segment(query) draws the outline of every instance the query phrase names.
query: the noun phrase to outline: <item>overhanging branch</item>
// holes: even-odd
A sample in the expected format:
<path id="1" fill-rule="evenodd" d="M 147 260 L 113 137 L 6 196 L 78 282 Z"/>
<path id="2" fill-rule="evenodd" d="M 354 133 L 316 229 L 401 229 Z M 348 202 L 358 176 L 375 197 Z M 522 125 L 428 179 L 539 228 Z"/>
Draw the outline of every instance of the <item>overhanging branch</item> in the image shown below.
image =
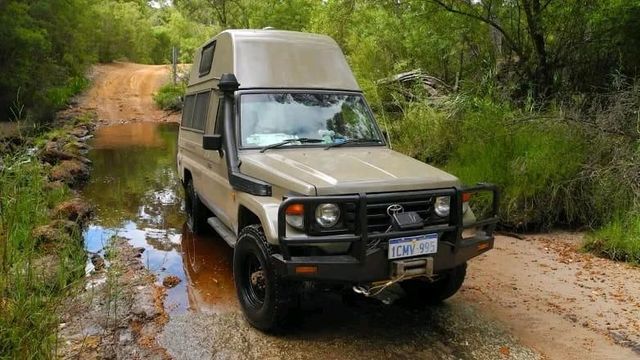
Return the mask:
<path id="1" fill-rule="evenodd" d="M 521 58 L 523 57 L 523 53 L 520 47 L 511 37 L 504 29 L 502 26 L 495 21 L 487 17 L 482 16 L 471 12 L 467 12 L 460 9 L 456 8 L 452 5 L 445 2 L 441 0 L 428 0 L 431 2 L 441 7 L 447 11 L 453 13 L 468 17 L 487 24 L 492 27 L 500 33 L 510 48 Z"/>

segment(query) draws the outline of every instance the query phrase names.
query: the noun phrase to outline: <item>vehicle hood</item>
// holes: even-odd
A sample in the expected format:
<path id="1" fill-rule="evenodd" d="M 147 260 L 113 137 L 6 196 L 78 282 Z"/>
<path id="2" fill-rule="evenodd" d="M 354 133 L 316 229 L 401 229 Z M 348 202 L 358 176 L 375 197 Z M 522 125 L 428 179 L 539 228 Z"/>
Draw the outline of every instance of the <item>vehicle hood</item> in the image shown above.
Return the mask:
<path id="1" fill-rule="evenodd" d="M 241 172 L 292 192 L 307 195 L 350 194 L 364 192 L 381 192 L 444 188 L 458 185 L 460 181 L 455 177 L 434 167 L 384 147 L 344 147 L 325 150 L 321 148 L 271 149 L 262 154 L 256 151 L 241 154 Z"/>

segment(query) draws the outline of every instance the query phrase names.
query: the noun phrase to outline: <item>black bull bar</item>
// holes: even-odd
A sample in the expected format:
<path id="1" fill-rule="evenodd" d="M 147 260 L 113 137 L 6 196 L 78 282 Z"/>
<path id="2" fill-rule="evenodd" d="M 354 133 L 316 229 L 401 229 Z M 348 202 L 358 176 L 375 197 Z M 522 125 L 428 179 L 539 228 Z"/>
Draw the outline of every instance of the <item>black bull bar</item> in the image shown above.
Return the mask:
<path id="1" fill-rule="evenodd" d="M 280 253 L 272 255 L 280 274 L 286 277 L 293 278 L 347 282 L 363 282 L 389 279 L 390 262 L 385 251 L 379 247 L 371 249 L 367 245 L 372 242 L 384 243 L 390 239 L 395 238 L 438 233 L 438 252 L 433 255 L 435 272 L 452 268 L 492 248 L 494 241 L 493 233 L 498 222 L 499 190 L 494 184 L 479 184 L 471 187 L 458 187 L 430 190 L 384 193 L 363 193 L 352 195 L 297 197 L 286 198 L 281 204 L 278 211 L 278 236 Z M 416 230 L 379 232 L 368 233 L 367 203 L 371 201 L 378 203 L 387 200 L 391 203 L 400 200 L 422 199 L 439 196 L 450 196 L 451 206 L 448 223 L 426 226 Z M 353 233 L 288 236 L 285 210 L 291 204 L 301 204 L 306 209 L 313 209 L 321 203 L 334 203 L 339 205 L 356 204 L 356 225 Z M 489 214 L 482 219 L 477 219 L 472 223 L 464 224 L 463 194 L 488 193 L 492 195 Z M 325 244 L 346 244 L 350 244 L 348 253 L 339 255 L 292 256 L 291 247 Z M 463 236 L 464 230 L 475 227 L 475 233 L 471 236 Z M 305 217 L 305 222 L 313 219 L 310 215 Z M 306 271 L 296 271 L 302 268 Z"/>

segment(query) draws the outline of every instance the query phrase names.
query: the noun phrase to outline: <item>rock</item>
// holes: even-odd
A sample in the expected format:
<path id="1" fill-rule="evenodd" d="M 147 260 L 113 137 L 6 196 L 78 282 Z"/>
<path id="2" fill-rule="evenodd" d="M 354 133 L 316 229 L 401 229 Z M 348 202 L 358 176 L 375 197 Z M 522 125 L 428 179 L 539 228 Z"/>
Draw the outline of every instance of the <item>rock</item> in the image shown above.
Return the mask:
<path id="1" fill-rule="evenodd" d="M 136 295 L 133 299 L 133 303 L 131 307 L 131 313 L 137 316 L 142 319 L 153 319 L 161 314 L 155 304 L 154 293 L 154 287 L 150 285 L 146 285 L 136 291 Z"/>
<path id="2" fill-rule="evenodd" d="M 62 151 L 66 153 L 72 154 L 74 158 L 76 158 L 82 161 L 81 157 L 88 152 L 89 148 L 90 148 L 86 143 L 73 140 L 75 141 L 70 141 L 65 144 L 62 148 Z"/>
<path id="3" fill-rule="evenodd" d="M 45 189 L 50 191 L 57 190 L 58 190 L 64 187 L 64 183 L 60 181 L 52 181 L 54 182 L 49 182 L 46 184 L 45 185 Z"/>
<path id="4" fill-rule="evenodd" d="M 181 282 L 180 278 L 174 275 L 169 275 L 163 279 L 163 286 L 165 286 L 167 288 L 172 288 L 176 286 Z"/>
<path id="5" fill-rule="evenodd" d="M 36 228 L 32 231 L 32 235 L 38 244 L 50 244 L 59 242 L 61 238 L 61 234 L 59 230 L 50 225 L 44 225 Z"/>
<path id="6" fill-rule="evenodd" d="M 105 261 L 100 255 L 96 254 L 95 254 L 91 256 L 91 261 L 96 271 L 100 271 L 104 269 L 105 267 Z"/>
<path id="7" fill-rule="evenodd" d="M 78 160 L 74 159 L 72 160 L 63 160 L 52 168 L 50 175 L 50 179 L 53 181 L 61 181 L 72 187 L 76 187 L 87 181 L 89 177 L 89 166 Z"/>
<path id="8" fill-rule="evenodd" d="M 88 135 L 89 134 L 89 130 L 84 126 L 81 125 L 76 127 L 69 132 L 69 134 L 74 136 L 78 138 L 82 138 Z"/>
<path id="9" fill-rule="evenodd" d="M 142 247 L 138 247 L 133 249 L 135 259 L 136 258 L 140 258 L 144 252 L 145 250 L 146 249 Z"/>
<path id="10" fill-rule="evenodd" d="M 87 141 L 93 137 L 93 135 L 89 135 L 82 137 L 78 138 L 78 141 L 82 142 L 86 142 Z"/>
<path id="11" fill-rule="evenodd" d="M 58 275 L 61 270 L 61 263 L 60 259 L 57 255 L 49 254 L 45 254 L 32 260 L 32 268 L 36 277 L 40 279 L 44 283 L 53 286 L 56 284 Z"/>
<path id="12" fill-rule="evenodd" d="M 54 210 L 54 215 L 59 218 L 63 218 L 80 224 L 84 224 L 93 214 L 93 209 L 90 204 L 89 204 L 80 198 L 75 198 L 64 202 L 58 205 Z"/>
<path id="13" fill-rule="evenodd" d="M 76 159 L 81 162 L 85 164 L 86 165 L 91 165 L 92 163 L 92 161 L 86 157 L 78 155 Z"/>
<path id="14" fill-rule="evenodd" d="M 80 232 L 79 226 L 75 222 L 67 220 L 55 220 L 48 224 L 37 227 L 32 231 L 32 235 L 36 240 L 39 245 L 47 245 L 60 243 L 68 239 L 68 236 L 71 236 Z"/>
<path id="15" fill-rule="evenodd" d="M 75 158 L 75 155 L 69 152 L 61 151 L 62 146 L 56 141 L 49 141 L 44 147 L 40 153 L 39 158 L 44 162 L 52 164 L 56 164 L 63 160 L 71 160 Z"/>

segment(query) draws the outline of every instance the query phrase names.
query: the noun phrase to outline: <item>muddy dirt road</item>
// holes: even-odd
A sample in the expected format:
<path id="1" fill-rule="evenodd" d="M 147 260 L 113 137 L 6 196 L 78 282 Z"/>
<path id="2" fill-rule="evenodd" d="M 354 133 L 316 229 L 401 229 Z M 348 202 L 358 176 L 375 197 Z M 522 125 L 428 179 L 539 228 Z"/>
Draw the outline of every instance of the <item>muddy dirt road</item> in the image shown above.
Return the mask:
<path id="1" fill-rule="evenodd" d="M 153 102 L 152 95 L 156 90 L 170 79 L 170 67 L 166 65 L 146 65 L 116 62 L 116 63 L 95 66 L 91 75 L 93 85 L 81 100 L 81 107 L 86 110 L 92 110 L 96 112 L 101 123 L 109 124 L 140 121 L 150 121 L 157 122 L 178 121 L 180 115 L 175 113 L 169 114 L 155 107 Z"/>
<path id="2" fill-rule="evenodd" d="M 95 86 L 85 98 L 83 106 L 94 107 L 105 124 L 119 124 L 100 127 L 90 156 L 94 165 L 91 181 L 83 195 L 97 207 L 97 215 L 85 234 L 86 248 L 94 253 L 104 252 L 111 237 L 116 234 L 135 247 L 144 247 L 141 262 L 158 277 L 158 284 L 167 276 L 176 275 L 183 281 L 168 290 L 164 305 L 169 317 L 156 341 L 172 357 L 182 359 L 261 359 L 268 358 L 361 359 L 366 358 L 451 359 L 640 359 L 640 269 L 611 262 L 578 252 L 579 233 L 529 236 L 522 240 L 499 236 L 494 250 L 471 262 L 463 290 L 444 305 L 423 310 L 414 309 L 400 304 L 388 305 L 361 298 L 346 302 L 338 294 L 326 293 L 312 298 L 296 316 L 298 320 L 290 333 L 279 336 L 267 336 L 249 327 L 238 309 L 231 271 L 232 252 L 217 235 L 195 236 L 184 229 L 182 193 L 175 171 L 177 124 L 158 124 L 172 118 L 153 108 L 149 95 L 167 78 L 168 68 L 128 64 L 100 66 L 96 71 Z"/>

